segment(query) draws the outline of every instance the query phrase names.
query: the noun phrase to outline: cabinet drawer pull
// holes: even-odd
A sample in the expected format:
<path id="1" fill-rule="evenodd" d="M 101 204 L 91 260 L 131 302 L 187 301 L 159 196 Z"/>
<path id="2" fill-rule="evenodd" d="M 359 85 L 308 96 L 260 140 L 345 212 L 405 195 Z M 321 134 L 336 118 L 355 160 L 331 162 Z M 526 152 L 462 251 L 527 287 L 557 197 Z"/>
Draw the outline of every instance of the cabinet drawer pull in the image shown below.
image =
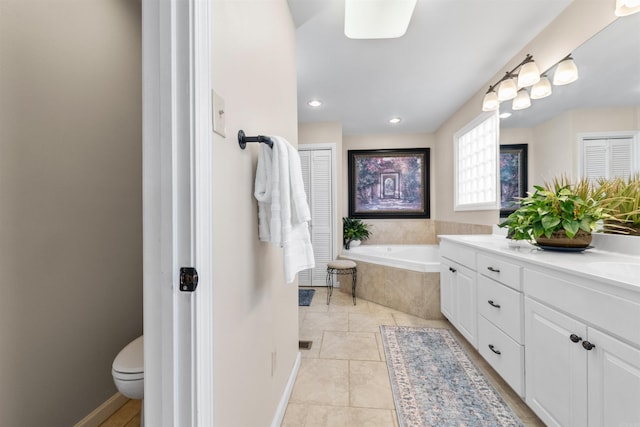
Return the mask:
<path id="1" fill-rule="evenodd" d="M 455 268 L 451 267 L 449 267 L 449 271 L 453 273 L 455 273 L 457 270 Z"/>
<path id="2" fill-rule="evenodd" d="M 494 353 L 498 355 L 502 354 L 501 353 L 499 350 L 495 349 L 494 345 L 490 344 L 488 346 L 490 350 Z"/>
<path id="3" fill-rule="evenodd" d="M 583 339 L 575 334 L 571 334 L 569 338 L 573 343 L 577 343 Z"/>
<path id="4" fill-rule="evenodd" d="M 486 268 L 488 269 L 488 270 L 492 272 L 499 273 L 500 273 L 500 270 L 496 268 L 490 266 Z"/>
<path id="5" fill-rule="evenodd" d="M 591 350 L 596 347 L 596 346 L 588 341 L 583 341 L 582 343 L 582 347 L 586 350 Z"/>
<path id="6" fill-rule="evenodd" d="M 501 305 L 500 304 L 496 304 L 493 300 L 488 300 L 488 304 L 496 308 L 501 308 Z"/>

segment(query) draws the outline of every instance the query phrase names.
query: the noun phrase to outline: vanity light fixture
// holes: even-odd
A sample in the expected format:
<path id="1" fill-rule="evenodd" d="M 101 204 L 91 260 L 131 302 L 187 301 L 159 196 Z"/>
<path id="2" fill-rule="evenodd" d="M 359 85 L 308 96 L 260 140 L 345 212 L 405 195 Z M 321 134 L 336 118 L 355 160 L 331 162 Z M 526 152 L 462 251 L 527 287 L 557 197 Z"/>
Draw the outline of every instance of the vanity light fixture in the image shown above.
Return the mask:
<path id="1" fill-rule="evenodd" d="M 316 99 L 312 99 L 307 102 L 308 105 L 315 108 L 318 107 L 319 107 L 322 105 L 322 101 Z"/>
<path id="2" fill-rule="evenodd" d="M 576 65 L 570 55 L 569 55 L 559 62 L 556 68 L 553 79 L 553 84 L 557 86 L 572 83 L 578 79 L 578 70 Z"/>
<path id="3" fill-rule="evenodd" d="M 512 109 L 515 111 L 525 109 L 531 107 L 531 101 L 529 97 L 528 93 L 526 89 L 523 88 L 518 91 L 517 95 L 514 99 L 512 105 Z"/>
<path id="4" fill-rule="evenodd" d="M 530 99 L 542 99 L 552 94 L 552 88 L 551 83 L 546 75 L 542 75 L 538 83 L 534 84 L 531 88 Z"/>
<path id="5" fill-rule="evenodd" d="M 627 16 L 635 13 L 640 12 L 640 0 L 616 0 L 615 15 L 618 16 Z"/>
<path id="6" fill-rule="evenodd" d="M 392 124 L 399 124 L 401 122 L 401 118 L 397 117 L 392 117 L 394 118 L 389 119 L 389 123 Z"/>
<path id="7" fill-rule="evenodd" d="M 532 99 L 540 99 L 551 95 L 552 87 L 547 74 L 548 70 L 541 76 L 531 54 L 527 54 L 524 60 L 511 70 L 507 72 L 499 81 L 489 87 L 483 99 L 482 106 L 482 111 L 494 111 L 498 109 L 501 102 L 513 99 L 512 110 L 520 110 L 530 107 Z M 553 85 L 562 85 L 570 83 L 578 79 L 578 70 L 570 54 L 550 68 L 555 68 Z M 632 0 L 639 4 L 640 0 Z"/>
<path id="8" fill-rule="evenodd" d="M 414 10 L 417 0 L 345 0 L 345 19 L 344 32 L 347 37 L 353 39 L 376 39 L 397 38 L 403 36 L 406 32 Z"/>
<path id="9" fill-rule="evenodd" d="M 527 87 L 532 85 L 540 79 L 539 71 L 531 54 L 527 54 L 524 60 L 510 71 L 506 72 L 504 77 L 494 84 L 490 86 L 484 97 L 482 105 L 483 111 L 494 111 L 498 109 L 500 102 L 513 99 L 517 96 L 519 87 Z"/>

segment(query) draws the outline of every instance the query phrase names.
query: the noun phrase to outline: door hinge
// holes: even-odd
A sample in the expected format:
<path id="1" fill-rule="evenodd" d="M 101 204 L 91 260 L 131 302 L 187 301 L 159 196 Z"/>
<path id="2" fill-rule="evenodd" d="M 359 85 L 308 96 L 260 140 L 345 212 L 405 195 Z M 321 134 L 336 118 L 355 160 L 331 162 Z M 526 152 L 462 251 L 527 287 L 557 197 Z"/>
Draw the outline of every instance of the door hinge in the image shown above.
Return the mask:
<path id="1" fill-rule="evenodd" d="M 196 290 L 198 283 L 198 273 L 196 269 L 192 267 L 180 267 L 180 290 L 184 292 L 192 292 Z"/>

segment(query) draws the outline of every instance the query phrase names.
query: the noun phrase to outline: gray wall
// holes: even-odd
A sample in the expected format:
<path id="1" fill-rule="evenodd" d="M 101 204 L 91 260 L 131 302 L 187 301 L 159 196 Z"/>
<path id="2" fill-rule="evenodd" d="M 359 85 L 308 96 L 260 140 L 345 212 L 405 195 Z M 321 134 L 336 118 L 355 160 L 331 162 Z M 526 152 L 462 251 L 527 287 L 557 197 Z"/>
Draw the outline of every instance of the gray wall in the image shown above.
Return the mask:
<path id="1" fill-rule="evenodd" d="M 115 355 L 127 342 L 142 333 L 141 152 L 141 2 L 133 0 L 1 0 L 0 13 L 0 426 L 72 426 L 116 392 L 109 369 Z"/>

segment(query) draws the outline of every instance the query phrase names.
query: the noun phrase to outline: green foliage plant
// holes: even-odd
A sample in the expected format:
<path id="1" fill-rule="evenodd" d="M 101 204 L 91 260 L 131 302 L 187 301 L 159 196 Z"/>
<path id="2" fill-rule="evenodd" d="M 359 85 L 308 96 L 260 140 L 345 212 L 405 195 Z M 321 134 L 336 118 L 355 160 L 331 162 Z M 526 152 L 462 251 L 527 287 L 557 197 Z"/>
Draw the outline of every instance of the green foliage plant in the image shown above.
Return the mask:
<path id="1" fill-rule="evenodd" d="M 354 240 L 358 240 L 365 241 L 370 237 L 371 233 L 369 229 L 369 225 L 365 223 L 360 219 L 347 217 L 342 217 L 343 225 L 343 243 L 345 248 L 348 249 L 350 244 Z"/>
<path id="2" fill-rule="evenodd" d="M 520 200 L 520 207 L 498 226 L 508 228 L 508 236 L 516 240 L 534 240 L 542 236 L 549 238 L 554 232 L 563 230 L 568 238 L 573 239 L 580 229 L 589 233 L 598 227 L 598 221 L 609 218 L 602 205 L 601 194 L 593 191 L 593 186 L 586 180 L 581 180 L 571 185 L 566 177 L 562 177 L 542 186 L 534 186 L 535 191 Z"/>
<path id="3" fill-rule="evenodd" d="M 616 178 L 608 180 L 604 179 L 598 181 L 599 191 L 602 195 L 602 204 L 612 218 L 604 224 L 604 232 L 627 234 L 634 234 L 638 235 L 640 231 L 640 174 L 636 174 L 625 178 Z"/>

